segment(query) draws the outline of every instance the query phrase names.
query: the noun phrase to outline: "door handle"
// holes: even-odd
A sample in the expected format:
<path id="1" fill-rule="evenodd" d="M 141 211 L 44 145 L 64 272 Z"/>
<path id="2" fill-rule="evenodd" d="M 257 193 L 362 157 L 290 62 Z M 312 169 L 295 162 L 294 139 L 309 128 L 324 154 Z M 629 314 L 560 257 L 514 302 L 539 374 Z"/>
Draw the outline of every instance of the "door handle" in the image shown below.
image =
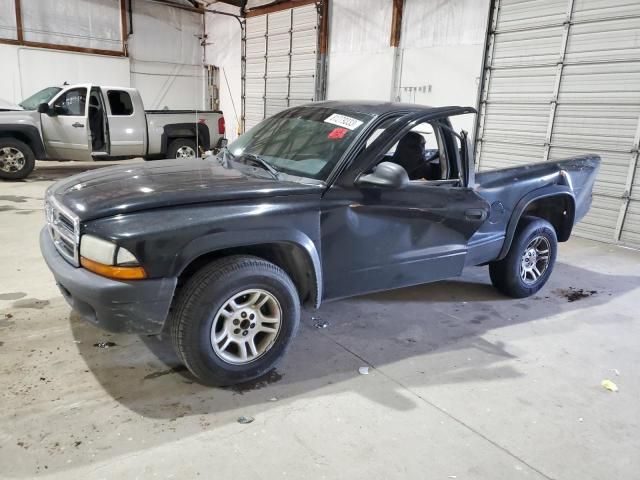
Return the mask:
<path id="1" fill-rule="evenodd" d="M 481 209 L 471 208 L 473 209 L 468 209 L 465 211 L 465 215 L 467 219 L 474 220 L 483 220 L 485 219 L 487 214 L 485 210 Z"/>
<path id="2" fill-rule="evenodd" d="M 78 128 L 83 128 L 85 125 L 81 123 L 77 122 L 76 122 L 72 124 L 73 127 Z"/>

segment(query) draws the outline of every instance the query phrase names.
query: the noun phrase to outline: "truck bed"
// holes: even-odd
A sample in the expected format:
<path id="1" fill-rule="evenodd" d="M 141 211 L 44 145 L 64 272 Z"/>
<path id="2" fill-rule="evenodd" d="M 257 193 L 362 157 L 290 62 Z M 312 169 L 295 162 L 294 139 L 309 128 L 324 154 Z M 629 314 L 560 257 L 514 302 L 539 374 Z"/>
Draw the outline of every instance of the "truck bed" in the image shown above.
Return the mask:
<path id="1" fill-rule="evenodd" d="M 572 216 L 573 225 L 582 219 L 590 207 L 593 188 L 600 162 L 600 157 L 596 155 L 587 155 L 558 161 L 550 161 L 482 172 L 476 175 L 476 192 L 486 200 L 491 207 L 488 218 L 470 240 L 467 265 L 477 265 L 496 259 L 504 250 L 504 240 L 509 237 L 510 230 L 516 227 L 511 220 L 526 211 L 530 198 L 538 198 L 549 195 L 556 199 L 558 194 L 572 197 L 575 203 L 575 211 L 563 213 Z M 558 208 L 563 204 L 559 199 Z M 559 237 L 560 241 L 567 240 Z"/>
<path id="2" fill-rule="evenodd" d="M 207 150 L 216 146 L 224 134 L 218 122 L 224 117 L 220 110 L 145 110 L 149 134 L 149 142 L 148 153 L 152 155 L 165 151 L 171 138 L 178 138 L 182 136 L 191 136 L 194 128 L 198 129 L 201 143 Z"/>

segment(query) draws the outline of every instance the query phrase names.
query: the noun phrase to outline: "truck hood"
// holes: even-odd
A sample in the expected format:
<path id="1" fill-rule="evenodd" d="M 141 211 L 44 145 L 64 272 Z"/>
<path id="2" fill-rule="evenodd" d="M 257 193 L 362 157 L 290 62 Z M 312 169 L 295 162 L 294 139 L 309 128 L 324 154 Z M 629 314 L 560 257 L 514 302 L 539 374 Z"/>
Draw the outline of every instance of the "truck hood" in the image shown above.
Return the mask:
<path id="1" fill-rule="evenodd" d="M 236 169 L 220 165 L 217 160 L 161 160 L 148 163 L 104 168 L 72 176 L 51 186 L 47 193 L 47 197 L 53 196 L 56 200 L 74 213 L 83 221 L 142 210 L 208 202 L 253 199 L 277 196 L 309 194 L 315 192 L 319 195 L 323 189 L 322 185 L 279 180 L 250 175 Z"/>
<path id="2" fill-rule="evenodd" d="M 19 111 L 24 110 L 21 106 L 0 98 L 0 111 Z"/>

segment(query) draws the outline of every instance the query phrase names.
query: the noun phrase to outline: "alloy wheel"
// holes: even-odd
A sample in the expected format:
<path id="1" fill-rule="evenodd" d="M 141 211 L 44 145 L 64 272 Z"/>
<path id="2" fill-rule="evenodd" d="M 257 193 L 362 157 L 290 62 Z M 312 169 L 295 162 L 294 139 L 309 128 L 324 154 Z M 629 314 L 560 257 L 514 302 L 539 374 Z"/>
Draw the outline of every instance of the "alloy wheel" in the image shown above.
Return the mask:
<path id="1" fill-rule="evenodd" d="M 188 146 L 181 146 L 176 152 L 176 158 L 195 158 L 196 156 L 195 150 L 192 147 Z"/>
<path id="2" fill-rule="evenodd" d="M 24 168 L 26 160 L 24 155 L 21 151 L 14 147 L 2 147 L 0 150 L 0 170 L 8 173 L 20 171 Z"/>
<path id="3" fill-rule="evenodd" d="M 230 364 L 243 365 L 252 362 L 266 354 L 273 346 L 280 330 L 282 319 L 282 309 L 279 302 L 271 293 L 261 289 L 248 289 L 234 295 L 224 303 L 214 316 L 211 331 L 211 344 L 216 355 Z"/>
<path id="4" fill-rule="evenodd" d="M 549 265 L 550 259 L 550 242 L 545 236 L 537 236 L 529 243 L 525 250 L 521 259 L 520 271 L 520 275 L 523 282 L 528 285 L 534 284 L 546 271 Z"/>

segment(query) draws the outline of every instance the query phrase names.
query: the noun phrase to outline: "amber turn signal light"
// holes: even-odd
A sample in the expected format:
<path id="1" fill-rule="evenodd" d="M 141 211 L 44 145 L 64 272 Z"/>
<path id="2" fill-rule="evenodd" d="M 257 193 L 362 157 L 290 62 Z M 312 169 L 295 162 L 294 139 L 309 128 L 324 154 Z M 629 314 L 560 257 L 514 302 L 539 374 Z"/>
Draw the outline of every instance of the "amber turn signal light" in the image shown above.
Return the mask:
<path id="1" fill-rule="evenodd" d="M 138 266 L 132 267 L 108 265 L 93 261 L 84 257 L 80 257 L 80 262 L 81 266 L 94 273 L 108 278 L 120 280 L 137 280 L 146 278 L 146 273 L 143 267 Z"/>

